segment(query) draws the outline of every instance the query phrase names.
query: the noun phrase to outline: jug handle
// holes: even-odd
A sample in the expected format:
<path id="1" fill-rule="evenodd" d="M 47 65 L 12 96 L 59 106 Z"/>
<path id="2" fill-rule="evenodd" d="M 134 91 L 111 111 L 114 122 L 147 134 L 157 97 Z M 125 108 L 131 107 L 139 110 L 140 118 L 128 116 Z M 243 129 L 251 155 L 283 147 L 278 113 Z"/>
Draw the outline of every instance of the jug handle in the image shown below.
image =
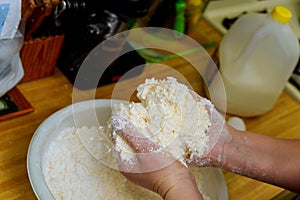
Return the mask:
<path id="1" fill-rule="evenodd" d="M 250 41 L 246 47 L 246 48 L 243 49 L 239 55 L 235 60 L 235 62 L 234 60 L 235 66 L 242 66 L 246 64 L 247 58 L 249 58 L 253 52 L 254 50 L 255 45 L 264 37 L 270 32 L 270 28 L 271 27 L 262 25 L 263 26 L 257 29 L 254 34 L 250 40 Z"/>

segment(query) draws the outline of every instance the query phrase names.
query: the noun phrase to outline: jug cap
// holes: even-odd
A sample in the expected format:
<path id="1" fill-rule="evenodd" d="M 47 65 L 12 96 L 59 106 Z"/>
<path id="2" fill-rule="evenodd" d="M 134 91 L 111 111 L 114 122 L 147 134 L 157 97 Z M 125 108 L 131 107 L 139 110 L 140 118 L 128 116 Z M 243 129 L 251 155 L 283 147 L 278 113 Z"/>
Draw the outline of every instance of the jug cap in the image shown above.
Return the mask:
<path id="1" fill-rule="evenodd" d="M 283 6 L 275 6 L 273 10 L 272 11 L 271 15 L 273 19 L 281 23 L 288 23 L 290 20 L 292 16 L 291 12 L 290 11 L 290 10 Z"/>

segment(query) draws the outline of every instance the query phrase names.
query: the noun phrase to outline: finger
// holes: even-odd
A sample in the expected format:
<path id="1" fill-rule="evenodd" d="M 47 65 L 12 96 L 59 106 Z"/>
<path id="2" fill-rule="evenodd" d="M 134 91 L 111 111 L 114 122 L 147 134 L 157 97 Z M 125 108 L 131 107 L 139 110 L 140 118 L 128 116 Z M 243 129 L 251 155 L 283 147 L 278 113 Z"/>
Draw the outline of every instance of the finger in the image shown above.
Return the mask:
<path id="1" fill-rule="evenodd" d="M 137 165 L 138 163 L 136 158 L 132 158 L 132 160 L 128 161 L 125 160 L 121 158 L 120 152 L 116 151 L 114 151 L 114 154 L 117 162 L 118 168 L 119 171 L 122 172 L 134 172 L 138 171 L 134 168 L 137 168 Z"/>
<path id="2" fill-rule="evenodd" d="M 231 137 L 227 134 L 224 117 L 214 106 L 209 100 L 203 97 L 202 97 L 195 92 L 191 90 L 190 89 L 190 93 L 195 100 L 202 103 L 205 107 L 210 118 L 211 124 L 212 125 L 208 127 L 207 133 L 209 136 L 209 140 L 208 145 L 209 147 L 206 152 L 203 156 L 202 158 L 195 158 L 194 162 L 196 162 L 198 166 L 204 166 L 209 162 L 205 158 L 211 151 L 216 145 L 219 142 L 224 138 L 226 140 L 230 139 Z M 221 137 L 222 133 L 224 135 Z"/>
<path id="3" fill-rule="evenodd" d="M 123 118 L 118 116 L 114 116 L 112 119 L 112 123 L 115 129 L 116 133 L 122 137 L 131 147 L 136 153 L 146 153 L 158 151 L 161 147 L 158 145 L 149 138 L 146 137 L 138 131 L 134 125 L 127 120 Z"/>
<path id="4" fill-rule="evenodd" d="M 189 91 L 193 98 L 197 101 L 200 101 L 204 98 L 202 97 L 195 92 L 196 91 L 189 90 Z"/>
<path id="5" fill-rule="evenodd" d="M 115 128 L 115 132 L 123 138 L 132 148 L 136 152 L 134 159 L 129 161 L 129 164 L 125 161 L 119 156 L 118 162 L 119 168 L 122 172 L 139 173 L 151 172 L 159 170 L 165 168 L 177 160 L 174 158 L 167 152 L 149 138 L 146 137 L 137 130 L 135 126 L 127 120 L 119 116 L 114 116 L 112 119 L 112 123 Z"/>
<path id="6" fill-rule="evenodd" d="M 202 97 L 199 95 L 194 91 L 191 90 L 189 91 L 192 96 L 195 100 L 195 101 L 200 102 L 203 104 L 204 104 L 204 105 L 209 117 L 210 117 L 211 121 L 212 121 L 213 116 L 212 116 L 214 111 L 214 107 L 212 103 L 207 99 L 203 97 Z"/>

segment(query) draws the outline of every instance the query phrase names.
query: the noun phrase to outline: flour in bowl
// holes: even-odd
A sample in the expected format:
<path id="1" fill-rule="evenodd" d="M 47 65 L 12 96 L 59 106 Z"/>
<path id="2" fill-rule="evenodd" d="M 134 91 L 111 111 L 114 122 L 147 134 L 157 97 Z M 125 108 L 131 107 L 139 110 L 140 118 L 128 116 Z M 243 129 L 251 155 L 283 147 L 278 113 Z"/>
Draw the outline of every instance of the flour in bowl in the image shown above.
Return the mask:
<path id="1" fill-rule="evenodd" d="M 94 200 L 137 200 L 141 199 L 146 200 L 162 200 L 159 195 L 132 183 L 122 176 L 118 171 L 105 166 L 93 157 L 86 149 L 79 138 L 79 133 L 84 136 L 87 131 L 90 138 L 93 133 L 95 137 L 102 134 L 107 131 L 106 128 L 99 129 L 98 127 L 82 127 L 78 128 L 74 127 L 64 129 L 59 136 L 51 143 L 43 161 L 43 171 L 48 187 L 55 199 L 60 200 L 64 199 L 65 200 Z M 195 176 L 198 187 L 202 194 L 204 199 L 207 200 L 211 197 L 201 188 L 205 188 L 205 184 L 201 185 L 201 180 L 205 180 L 206 172 L 201 173 L 201 169 L 191 169 Z M 89 139 L 93 140 L 93 137 Z"/>
<path id="2" fill-rule="evenodd" d="M 128 181 L 116 170 L 106 167 L 98 161 L 86 150 L 79 137 L 77 132 L 88 131 L 94 133 L 95 137 L 101 133 L 98 131 L 104 131 L 104 129 L 99 129 L 96 127 L 82 127 L 77 129 L 74 127 L 63 130 L 62 132 L 51 144 L 45 158 L 43 168 L 44 175 L 48 186 L 55 199 L 67 200 L 72 199 L 85 200 L 113 200 L 148 199 L 161 199 L 158 195 L 134 184 Z"/>

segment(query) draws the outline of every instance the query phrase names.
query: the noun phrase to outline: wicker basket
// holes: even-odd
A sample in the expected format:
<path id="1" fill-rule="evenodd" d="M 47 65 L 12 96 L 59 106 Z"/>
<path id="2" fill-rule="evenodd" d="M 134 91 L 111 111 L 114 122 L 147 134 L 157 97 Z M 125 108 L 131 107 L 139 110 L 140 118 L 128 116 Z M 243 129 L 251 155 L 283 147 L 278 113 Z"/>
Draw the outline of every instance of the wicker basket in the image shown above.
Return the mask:
<path id="1" fill-rule="evenodd" d="M 21 82 L 25 82 L 49 76 L 53 74 L 55 70 L 57 59 L 60 53 L 60 50 L 62 46 L 64 38 L 64 35 L 56 35 L 58 36 L 53 36 L 42 38 L 38 38 L 26 41 L 25 41 L 20 53 L 20 55 L 24 70 L 24 76 Z"/>

